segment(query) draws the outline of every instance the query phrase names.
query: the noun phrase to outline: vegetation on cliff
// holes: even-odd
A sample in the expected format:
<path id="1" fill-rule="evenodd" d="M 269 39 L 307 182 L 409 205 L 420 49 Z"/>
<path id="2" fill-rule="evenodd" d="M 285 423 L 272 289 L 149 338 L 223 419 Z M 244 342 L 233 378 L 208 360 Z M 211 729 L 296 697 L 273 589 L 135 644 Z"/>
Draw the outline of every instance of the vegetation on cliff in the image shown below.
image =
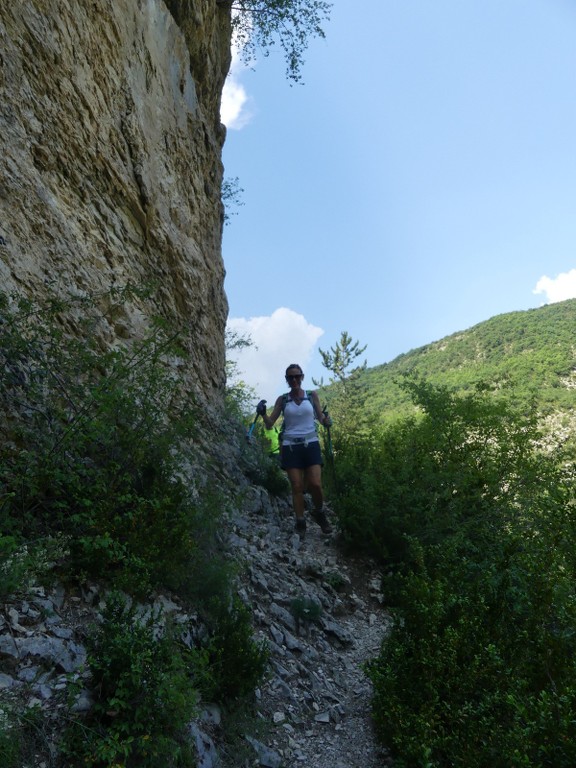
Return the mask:
<path id="1" fill-rule="evenodd" d="M 209 487 L 207 465 L 195 443 L 203 441 L 199 408 L 176 370 L 186 362 L 176 335 L 157 322 L 139 343 L 102 350 L 94 332 L 105 316 L 110 318 L 130 293 L 126 290 L 93 298 L 54 299 L 42 305 L 15 297 L 0 296 L 0 409 L 2 413 L 0 455 L 0 597 L 5 598 L 34 582 L 58 580 L 73 588 L 95 580 L 109 589 L 100 625 L 89 640 L 88 658 L 95 701 L 90 712 L 72 716 L 61 744 L 62 764 L 168 766 L 194 766 L 195 762 L 183 729 L 191 721 L 199 696 L 229 704 L 251 693 L 265 669 L 265 650 L 252 640 L 251 615 L 235 596 L 233 569 L 217 533 L 229 499 Z M 171 628 L 154 615 L 144 622 L 135 604 L 160 590 L 169 591 L 204 622 L 201 637 L 190 627 Z M 30 714 L 4 711 L 0 723 L 0 753 L 5 767 L 22 765 Z M 65 332 L 70 316 L 85 329 L 81 340 L 71 339 Z"/>
<path id="2" fill-rule="evenodd" d="M 328 21 L 332 4 L 322 0 L 230 0 L 232 12 L 233 39 L 240 49 L 247 64 L 253 61 L 258 50 L 267 56 L 274 45 L 279 42 L 285 57 L 287 77 L 295 82 L 300 81 L 304 54 L 311 37 L 325 37 L 323 23 Z"/>

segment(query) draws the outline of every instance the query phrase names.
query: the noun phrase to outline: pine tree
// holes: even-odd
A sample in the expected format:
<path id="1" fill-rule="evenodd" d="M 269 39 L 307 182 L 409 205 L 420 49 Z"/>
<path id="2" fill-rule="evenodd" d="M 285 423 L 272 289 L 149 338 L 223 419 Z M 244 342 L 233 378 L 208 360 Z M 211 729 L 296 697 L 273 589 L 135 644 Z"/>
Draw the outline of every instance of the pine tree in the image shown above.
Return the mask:
<path id="1" fill-rule="evenodd" d="M 324 392 L 329 403 L 330 412 L 334 421 L 335 433 L 335 442 L 341 442 L 351 438 L 361 432 L 365 423 L 362 406 L 364 399 L 364 387 L 361 382 L 361 373 L 366 369 L 367 361 L 355 366 L 358 359 L 366 349 L 366 345 L 361 347 L 359 341 L 354 341 L 347 331 L 342 331 L 339 341 L 327 351 L 320 349 L 323 367 L 327 369 L 331 375 L 327 386 Z M 321 387 L 325 386 L 322 380 L 319 382 L 313 379 L 315 385 Z"/>

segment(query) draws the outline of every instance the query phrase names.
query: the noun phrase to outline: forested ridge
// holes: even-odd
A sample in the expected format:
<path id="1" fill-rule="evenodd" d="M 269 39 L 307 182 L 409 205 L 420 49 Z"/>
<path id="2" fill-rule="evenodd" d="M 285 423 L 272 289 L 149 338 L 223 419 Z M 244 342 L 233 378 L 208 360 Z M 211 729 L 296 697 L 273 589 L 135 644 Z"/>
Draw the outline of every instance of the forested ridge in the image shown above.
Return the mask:
<path id="1" fill-rule="evenodd" d="M 574 403 L 574 377 L 576 354 L 574 331 L 576 327 L 576 298 L 534 309 L 501 314 L 474 326 L 403 354 L 388 363 L 365 370 L 359 374 L 357 384 L 364 392 L 366 409 L 369 414 L 387 420 L 411 410 L 410 398 L 399 386 L 405 374 L 415 374 L 458 391 L 470 391 L 481 381 L 500 387 L 510 388 L 517 400 L 527 403 L 534 400 L 542 412 L 572 408 Z"/>

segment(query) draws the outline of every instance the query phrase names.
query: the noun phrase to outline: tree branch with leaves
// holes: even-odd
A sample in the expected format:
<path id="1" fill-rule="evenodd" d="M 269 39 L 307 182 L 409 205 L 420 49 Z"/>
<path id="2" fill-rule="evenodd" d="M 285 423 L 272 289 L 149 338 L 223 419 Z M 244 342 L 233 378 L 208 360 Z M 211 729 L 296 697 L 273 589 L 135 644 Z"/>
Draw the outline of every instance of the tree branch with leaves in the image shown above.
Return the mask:
<path id="1" fill-rule="evenodd" d="M 325 38 L 323 24 L 329 20 L 332 4 L 322 0 L 233 0 L 230 4 L 232 12 L 233 41 L 240 51 L 243 61 L 248 64 L 254 61 L 259 50 L 267 57 L 273 47 L 279 43 L 285 57 L 287 78 L 295 82 L 301 81 L 301 70 L 309 40 L 313 37 Z"/>
<path id="2" fill-rule="evenodd" d="M 345 331 L 343 331 L 339 341 L 327 351 L 319 349 L 323 365 L 332 375 L 330 378 L 330 383 L 339 383 L 344 391 L 349 380 L 356 377 L 361 371 L 365 370 L 367 364 L 365 360 L 361 365 L 351 368 L 355 361 L 363 354 L 366 349 L 366 345 L 360 347 L 359 341 L 353 341 L 351 336 Z"/>
<path id="3" fill-rule="evenodd" d="M 328 385 L 324 385 L 323 381 L 312 380 L 317 387 L 325 387 L 321 395 L 326 396 L 331 414 L 334 420 L 334 440 L 335 452 L 345 442 L 352 439 L 364 430 L 366 423 L 363 406 L 365 385 L 363 385 L 360 376 L 367 366 L 367 361 L 357 365 L 358 359 L 366 349 L 366 345 L 360 346 L 360 341 L 354 341 L 347 332 L 343 331 L 338 342 L 327 351 L 319 349 L 323 365 L 331 374 Z"/>

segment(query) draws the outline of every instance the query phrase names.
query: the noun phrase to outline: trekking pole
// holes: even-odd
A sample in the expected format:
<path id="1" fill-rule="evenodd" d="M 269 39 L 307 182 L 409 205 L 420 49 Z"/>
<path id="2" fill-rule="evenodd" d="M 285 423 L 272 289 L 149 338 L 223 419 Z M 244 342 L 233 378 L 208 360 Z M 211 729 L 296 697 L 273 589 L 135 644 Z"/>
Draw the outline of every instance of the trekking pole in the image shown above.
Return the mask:
<path id="1" fill-rule="evenodd" d="M 331 428 L 328 424 L 325 428 L 327 436 L 327 440 L 326 442 L 328 455 L 333 477 L 334 487 L 337 496 L 339 496 L 337 479 L 334 460 L 334 454 L 332 441 L 331 434 Z M 326 416 L 329 416 L 328 411 L 326 405 L 323 410 L 323 414 Z"/>
<path id="2" fill-rule="evenodd" d="M 259 414 L 256 414 L 256 415 L 246 434 L 246 438 L 248 442 L 251 440 L 251 437 L 255 427 L 257 421 L 259 417 Z"/>
<path id="3" fill-rule="evenodd" d="M 259 417 L 261 415 L 263 416 L 266 412 L 266 400 L 261 400 L 258 404 L 256 410 L 256 415 L 247 433 L 246 437 L 248 441 L 250 441 L 254 428 Z"/>

